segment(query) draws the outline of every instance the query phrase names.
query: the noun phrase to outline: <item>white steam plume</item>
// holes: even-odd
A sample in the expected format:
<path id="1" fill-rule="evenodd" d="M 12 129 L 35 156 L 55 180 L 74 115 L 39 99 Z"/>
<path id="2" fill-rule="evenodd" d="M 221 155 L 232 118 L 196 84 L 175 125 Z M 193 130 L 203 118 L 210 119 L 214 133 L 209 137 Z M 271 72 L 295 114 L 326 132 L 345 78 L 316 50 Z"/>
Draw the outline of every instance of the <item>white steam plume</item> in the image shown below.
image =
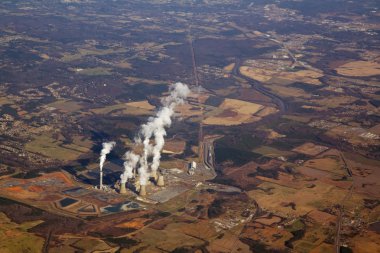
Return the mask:
<path id="1" fill-rule="evenodd" d="M 135 154 L 131 151 L 129 151 L 125 153 L 125 161 L 123 165 L 124 167 L 124 172 L 121 176 L 121 183 L 126 183 L 126 181 L 134 176 L 133 171 L 135 168 L 138 162 L 139 162 L 140 156 Z"/>
<path id="2" fill-rule="evenodd" d="M 116 144 L 117 143 L 113 141 L 111 142 L 106 142 L 102 143 L 103 148 L 102 148 L 100 156 L 100 162 L 99 167 L 100 165 L 100 171 L 102 171 L 104 163 L 106 159 L 106 155 L 110 153 Z"/>
<path id="3" fill-rule="evenodd" d="M 166 136 L 166 132 L 165 129 L 162 128 L 160 129 L 155 130 L 154 134 L 155 138 L 155 145 L 152 152 L 153 154 L 153 159 L 151 167 L 152 171 L 157 171 L 158 168 L 160 163 L 161 155 L 161 150 L 163 149 L 165 142 L 165 141 L 164 137 Z"/>
<path id="4" fill-rule="evenodd" d="M 144 143 L 144 153 L 142 159 L 142 165 L 140 168 L 144 175 L 147 174 L 148 166 L 148 156 L 153 155 L 152 165 L 151 166 L 152 172 L 156 172 L 159 166 L 160 162 L 161 155 L 161 151 L 164 146 L 166 133 L 165 128 L 170 127 L 172 121 L 171 119 L 174 113 L 174 109 L 177 105 L 182 104 L 190 92 L 190 90 L 187 85 L 180 83 L 175 83 L 169 87 L 170 95 L 162 100 L 163 106 L 157 113 L 155 117 L 151 117 L 146 124 L 143 125 L 139 135 L 144 138 L 143 145 Z M 144 185 L 147 181 L 147 178 L 141 178 L 140 174 L 140 184 Z M 154 136 L 155 142 L 153 147 L 150 143 L 150 140 Z"/>
<path id="5" fill-rule="evenodd" d="M 165 128 L 170 127 L 174 113 L 174 110 L 177 105 L 183 104 L 190 92 L 190 90 L 187 85 L 180 83 L 175 83 L 170 86 L 169 89 L 170 94 L 161 101 L 163 105 L 154 117 L 150 117 L 147 123 L 141 126 L 138 137 L 135 141 L 138 143 L 142 142 L 144 150 L 142 155 L 139 160 L 140 166 L 138 170 L 140 178 L 140 185 L 146 185 L 149 178 L 148 167 L 149 167 L 148 160 L 149 157 L 153 156 L 151 167 L 152 171 L 156 172 L 159 166 L 160 162 L 162 148 L 164 147 L 166 133 Z M 154 137 L 154 144 L 151 144 L 152 137 Z M 127 158 L 127 162 L 129 162 L 131 158 Z M 127 176 L 123 176 L 124 179 Z"/>

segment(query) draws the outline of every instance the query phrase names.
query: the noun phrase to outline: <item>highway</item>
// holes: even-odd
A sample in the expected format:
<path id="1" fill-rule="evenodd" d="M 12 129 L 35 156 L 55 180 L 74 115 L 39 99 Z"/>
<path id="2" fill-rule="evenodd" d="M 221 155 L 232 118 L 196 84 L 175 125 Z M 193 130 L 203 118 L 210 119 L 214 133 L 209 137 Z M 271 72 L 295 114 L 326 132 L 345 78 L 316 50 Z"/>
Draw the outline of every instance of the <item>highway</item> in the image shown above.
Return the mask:
<path id="1" fill-rule="evenodd" d="M 199 126 L 199 132 L 198 139 L 199 147 L 198 153 L 200 165 L 205 171 L 211 174 L 209 179 L 214 179 L 217 175 L 215 168 L 216 161 L 215 163 L 214 141 L 222 136 L 204 136 L 203 131 L 203 107 L 199 100 L 198 102 L 202 111 L 201 115 L 202 115 Z M 239 70 L 241 64 L 240 59 L 237 59 L 233 70 L 232 74 L 247 81 L 252 87 L 252 88 L 265 95 L 271 98 L 274 104 L 276 104 L 280 111 L 283 112 L 287 110 L 287 106 L 283 100 L 278 96 L 270 91 L 264 88 L 260 83 L 246 77 L 241 74 Z M 193 71 L 194 81 L 194 85 L 199 89 L 200 84 L 197 71 L 196 62 L 196 57 L 194 48 L 193 43 L 193 38 L 191 34 L 191 25 L 189 25 L 189 43 L 191 54 Z M 251 218 L 259 215 L 261 211 L 260 207 L 255 200 L 252 200 L 254 204 L 255 208 L 255 212 Z M 246 223 L 238 233 L 236 241 L 234 243 L 235 246 L 239 237 L 244 230 Z M 217 187 L 217 184 L 212 184 Z M 292 58 L 296 60 L 293 56 Z"/>
<path id="2" fill-rule="evenodd" d="M 214 145 L 213 145 L 215 138 L 205 138 L 203 141 L 203 163 L 205 167 L 209 170 L 210 170 L 213 175 L 214 179 L 217 175 L 215 169 L 215 160 Z"/>
<path id="3" fill-rule="evenodd" d="M 193 74 L 195 83 L 195 86 L 199 87 L 199 79 L 196 67 L 196 61 L 194 49 L 193 43 L 193 39 L 191 33 L 191 25 L 189 28 L 189 42 L 191 54 L 193 70 Z"/>
<path id="4" fill-rule="evenodd" d="M 339 206 L 337 219 L 336 224 L 336 228 L 335 241 L 334 243 L 335 247 L 335 251 L 336 253 L 340 253 L 340 249 L 341 245 L 340 240 L 341 242 L 341 237 L 342 221 L 344 213 L 344 205 L 347 200 L 351 197 L 354 189 L 354 179 L 352 176 L 352 171 L 344 156 L 344 155 L 340 150 L 340 155 L 343 162 L 348 175 L 352 180 L 352 183 L 350 187 L 349 191 L 342 200 Z"/>
<path id="5" fill-rule="evenodd" d="M 335 245 L 335 251 L 336 253 L 340 253 L 340 249 L 341 245 L 340 241 L 342 225 L 342 220 L 344 213 L 344 204 L 351 196 L 354 188 L 352 184 L 351 186 L 348 193 L 347 193 L 339 206 L 337 220 L 336 228 Z"/>
<path id="6" fill-rule="evenodd" d="M 235 65 L 232 71 L 232 74 L 246 81 L 257 91 L 271 98 L 274 104 L 275 103 L 278 107 L 281 113 L 288 109 L 288 107 L 281 97 L 273 93 L 269 90 L 263 87 L 259 82 L 249 78 L 241 74 L 239 70 L 241 66 L 241 62 L 240 58 L 235 60 Z"/>
<path id="7" fill-rule="evenodd" d="M 193 75 L 194 79 L 194 86 L 196 86 L 200 91 L 200 84 L 197 69 L 195 52 L 193 44 L 193 38 L 191 32 L 191 25 L 189 25 L 188 32 L 189 45 L 191 54 L 192 62 Z M 200 96 L 198 96 L 198 103 L 201 109 L 201 119 L 199 124 L 198 143 L 198 154 L 199 162 L 204 162 L 201 160 L 205 159 L 203 157 L 203 118 L 204 110 L 203 106 L 200 101 Z"/>
<path id="8" fill-rule="evenodd" d="M 211 170 L 216 178 L 215 166 L 215 162 L 214 143 L 215 138 L 204 138 L 203 127 L 203 107 L 199 100 L 198 102 L 202 111 L 201 115 L 202 115 L 199 126 L 198 145 L 199 149 L 198 154 L 199 158 L 199 162 L 203 164 L 207 168 Z M 261 93 L 269 97 L 282 113 L 288 109 L 286 104 L 281 97 L 273 93 L 269 90 L 265 88 L 258 82 L 252 79 L 246 77 L 240 73 L 239 69 L 241 65 L 241 59 L 236 59 L 234 67 L 231 74 L 246 81 L 250 84 L 252 88 Z M 196 58 L 193 42 L 193 38 L 191 32 L 191 23 L 188 29 L 188 37 L 192 63 L 194 82 L 194 86 L 199 88 L 200 84 L 198 75 L 197 71 Z M 296 61 L 298 60 L 293 56 L 289 50 L 287 50 L 292 57 L 293 60 Z M 280 45 L 284 46 L 283 44 Z"/>
<path id="9" fill-rule="evenodd" d="M 288 110 L 288 106 L 284 100 L 279 96 L 263 86 L 260 82 L 247 77 L 241 74 L 240 69 L 242 60 L 237 58 L 235 61 L 235 65 L 231 73 L 232 75 L 242 79 L 249 83 L 254 90 L 270 98 L 274 104 L 278 107 L 279 111 L 278 115 L 280 115 Z M 204 138 L 203 133 L 202 119 L 200 123 L 199 140 L 199 157 L 200 161 L 207 171 L 208 170 L 213 173 L 213 177 L 216 177 L 215 166 L 214 142 L 217 138 Z M 336 253 L 340 253 L 341 243 L 340 244 L 341 238 L 342 223 L 344 212 L 344 204 L 352 195 L 354 187 L 353 182 L 347 194 L 343 198 L 339 206 L 336 226 L 335 243 L 335 249 Z M 262 34 L 265 38 L 276 43 L 287 52 L 294 64 L 298 64 L 308 69 L 312 69 L 312 67 L 308 66 L 302 62 L 298 61 L 294 54 L 289 50 L 283 42 Z M 189 41 L 193 66 L 193 71 L 195 86 L 200 86 L 196 66 L 196 59 L 193 46 L 193 39 L 190 33 L 189 37 Z M 352 172 L 343 155 L 341 152 L 341 157 L 345 165 L 346 170 L 349 177 L 352 178 Z M 250 38 L 245 29 L 240 29 L 247 38 Z M 260 209 L 256 202 L 256 210 L 255 217 L 260 211 Z"/>

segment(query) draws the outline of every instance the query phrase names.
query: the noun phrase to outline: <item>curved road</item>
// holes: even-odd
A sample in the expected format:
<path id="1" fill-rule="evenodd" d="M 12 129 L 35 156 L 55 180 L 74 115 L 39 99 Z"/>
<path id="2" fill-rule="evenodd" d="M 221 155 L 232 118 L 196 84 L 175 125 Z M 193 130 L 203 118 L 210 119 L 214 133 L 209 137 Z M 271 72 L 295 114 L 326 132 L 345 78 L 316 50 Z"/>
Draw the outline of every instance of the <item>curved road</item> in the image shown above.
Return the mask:
<path id="1" fill-rule="evenodd" d="M 277 105 L 281 113 L 288 109 L 288 107 L 281 97 L 267 89 L 262 86 L 261 83 L 245 76 L 240 73 L 241 62 L 240 58 L 235 61 L 235 65 L 232 71 L 232 74 L 247 81 L 254 89 L 263 94 L 271 98 L 273 102 Z"/>
<path id="2" fill-rule="evenodd" d="M 272 100 L 274 104 L 276 104 L 279 109 L 280 113 L 285 112 L 288 108 L 287 104 L 283 100 L 281 97 L 273 93 L 269 90 L 263 87 L 260 83 L 241 74 L 239 70 L 241 63 L 240 59 L 236 59 L 234 69 L 233 67 L 232 73 L 233 75 L 243 79 L 249 83 L 252 87 L 252 88 L 268 97 Z M 204 139 L 202 134 L 199 137 L 200 148 L 201 146 L 203 150 L 201 152 L 203 157 L 202 162 L 205 166 L 213 171 L 214 177 L 216 177 L 215 167 L 215 160 L 214 147 L 213 145 L 214 139 Z M 200 131 L 202 131 L 202 124 L 200 124 Z M 194 67 L 194 72 L 196 73 L 195 65 Z M 192 48 L 192 43 L 190 45 Z M 193 65 L 195 62 L 193 60 Z M 194 52 L 192 49 L 192 53 Z M 195 56 L 193 59 L 194 60 Z"/>

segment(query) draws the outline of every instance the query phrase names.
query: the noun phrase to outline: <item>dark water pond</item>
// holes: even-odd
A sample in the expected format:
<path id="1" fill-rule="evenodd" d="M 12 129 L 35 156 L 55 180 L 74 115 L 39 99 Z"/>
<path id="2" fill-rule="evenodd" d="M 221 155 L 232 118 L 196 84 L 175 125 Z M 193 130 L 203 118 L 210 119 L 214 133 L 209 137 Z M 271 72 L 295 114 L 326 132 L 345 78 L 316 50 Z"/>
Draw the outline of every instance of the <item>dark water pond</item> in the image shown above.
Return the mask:
<path id="1" fill-rule="evenodd" d="M 65 198 L 59 201 L 59 202 L 62 207 L 66 207 L 75 203 L 79 201 L 78 200 L 70 198 Z"/>

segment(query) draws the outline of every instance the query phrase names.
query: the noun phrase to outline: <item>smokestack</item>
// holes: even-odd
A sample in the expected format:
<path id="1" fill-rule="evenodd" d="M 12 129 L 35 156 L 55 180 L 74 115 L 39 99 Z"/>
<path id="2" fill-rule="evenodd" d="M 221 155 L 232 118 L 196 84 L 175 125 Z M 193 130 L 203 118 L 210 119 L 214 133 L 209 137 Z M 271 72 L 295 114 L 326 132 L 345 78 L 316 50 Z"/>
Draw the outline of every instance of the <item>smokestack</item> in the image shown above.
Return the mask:
<path id="1" fill-rule="evenodd" d="M 164 181 L 164 176 L 161 174 L 159 174 L 158 177 L 157 185 L 161 187 L 165 186 Z"/>
<path id="2" fill-rule="evenodd" d="M 99 166 L 100 172 L 100 183 L 99 188 L 102 189 L 103 187 L 103 166 L 106 159 L 107 154 L 109 154 L 116 144 L 116 142 L 112 142 L 114 141 L 110 142 L 106 142 L 102 143 L 102 150 L 101 150 Z"/>
<path id="3" fill-rule="evenodd" d="M 127 193 L 126 188 L 126 187 L 125 183 L 122 183 L 121 181 L 120 190 L 120 194 L 126 194 Z"/>
<path id="4" fill-rule="evenodd" d="M 142 196 L 146 196 L 146 186 L 145 185 L 141 185 L 140 188 L 139 195 Z"/>
<path id="5" fill-rule="evenodd" d="M 103 189 L 103 172 L 101 169 L 100 174 L 100 180 L 99 189 Z"/>

